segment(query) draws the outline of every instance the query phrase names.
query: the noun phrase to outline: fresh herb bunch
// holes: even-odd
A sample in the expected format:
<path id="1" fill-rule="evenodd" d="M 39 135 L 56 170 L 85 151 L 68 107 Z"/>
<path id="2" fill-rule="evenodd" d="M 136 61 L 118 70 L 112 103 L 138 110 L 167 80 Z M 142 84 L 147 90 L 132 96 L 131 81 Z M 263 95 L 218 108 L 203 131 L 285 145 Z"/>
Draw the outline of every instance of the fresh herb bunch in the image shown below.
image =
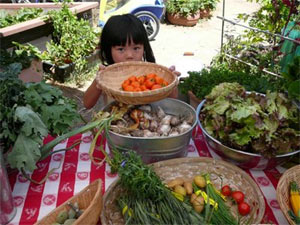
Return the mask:
<path id="1" fill-rule="evenodd" d="M 179 89 L 185 94 L 189 91 L 193 92 L 197 98 L 202 99 L 211 92 L 212 89 L 217 85 L 224 82 L 237 82 L 245 87 L 246 91 L 255 91 L 259 93 L 265 93 L 269 90 L 274 91 L 281 89 L 281 80 L 279 79 L 267 77 L 260 73 L 249 74 L 241 72 L 235 72 L 230 70 L 226 67 L 213 67 L 209 69 L 204 69 L 199 72 L 189 72 L 189 76 L 179 83 Z"/>
<path id="2" fill-rule="evenodd" d="M 202 216 L 193 210 L 192 206 L 178 200 L 162 182 L 160 178 L 155 173 L 151 167 L 144 164 L 136 152 L 130 151 L 126 153 L 122 153 L 114 149 L 112 160 L 107 155 L 107 161 L 111 167 L 113 172 L 118 172 L 120 179 L 120 185 L 125 189 L 125 193 L 118 199 L 118 203 L 122 211 L 125 211 L 125 216 L 126 224 L 201 224 L 203 220 Z"/>
<path id="3" fill-rule="evenodd" d="M 0 16 L 0 28 L 2 28 L 13 25 L 19 23 L 27 21 L 38 17 L 42 14 L 43 10 L 44 9 L 38 8 L 20 8 L 22 9 L 18 10 L 16 14 L 12 15 L 11 15 L 7 13 L 1 13 Z"/>
<path id="4" fill-rule="evenodd" d="M 148 198 L 153 199 L 156 201 L 160 201 L 164 196 L 166 189 L 160 178 L 156 175 L 151 167 L 145 166 L 140 157 L 135 152 L 131 151 L 127 154 L 122 154 L 116 151 L 110 163 L 113 173 L 118 172 L 120 178 L 121 186 L 131 190 L 129 191 L 135 194 L 137 198 Z"/>
<path id="5" fill-rule="evenodd" d="M 206 173 L 205 177 L 207 185 L 206 186 L 206 192 L 210 199 L 211 197 L 218 205 L 218 209 L 216 210 L 212 209 L 213 211 L 212 216 L 209 218 L 211 219 L 210 222 L 215 225 L 224 224 L 238 225 L 239 223 L 235 217 L 233 215 L 228 205 L 226 205 L 224 201 L 221 197 L 216 191 L 216 189 L 210 181 L 210 175 Z"/>

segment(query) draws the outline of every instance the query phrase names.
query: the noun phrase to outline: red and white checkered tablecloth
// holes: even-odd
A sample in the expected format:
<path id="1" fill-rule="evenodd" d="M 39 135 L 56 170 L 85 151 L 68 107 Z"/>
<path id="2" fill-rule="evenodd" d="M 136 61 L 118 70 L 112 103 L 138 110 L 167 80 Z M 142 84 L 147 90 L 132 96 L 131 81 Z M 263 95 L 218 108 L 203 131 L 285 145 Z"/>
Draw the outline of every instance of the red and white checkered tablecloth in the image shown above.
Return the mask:
<path id="1" fill-rule="evenodd" d="M 82 143 L 71 150 L 57 153 L 37 164 L 38 168 L 32 173 L 32 178 L 36 180 L 42 179 L 50 169 L 59 167 L 43 184 L 39 185 L 34 184 L 28 181 L 20 174 L 9 174 L 9 178 L 13 193 L 14 203 L 17 209 L 16 217 L 8 224 L 33 224 L 46 215 L 52 210 L 80 191 L 90 183 L 96 179 L 102 178 L 103 184 L 103 193 L 117 177 L 109 172 L 110 170 L 109 166 L 105 164 L 100 167 L 95 165 L 90 161 L 88 153 L 91 142 L 91 137 L 90 133 L 76 135 L 61 143 L 55 147 L 55 150 L 70 146 L 76 141 L 81 139 Z M 276 188 L 281 174 L 286 170 L 280 166 L 268 171 L 263 171 L 245 170 L 253 178 L 260 188 L 265 198 L 266 208 L 264 217 L 262 223 L 284 225 L 288 223 L 283 214 L 276 199 Z M 205 143 L 199 127 L 195 127 L 193 138 L 188 148 L 188 157 L 212 157 L 218 159 L 220 158 L 208 149 Z M 98 157 L 104 157 L 96 146 L 95 153 Z M 45 143 L 50 141 L 52 137 L 46 137 Z"/>

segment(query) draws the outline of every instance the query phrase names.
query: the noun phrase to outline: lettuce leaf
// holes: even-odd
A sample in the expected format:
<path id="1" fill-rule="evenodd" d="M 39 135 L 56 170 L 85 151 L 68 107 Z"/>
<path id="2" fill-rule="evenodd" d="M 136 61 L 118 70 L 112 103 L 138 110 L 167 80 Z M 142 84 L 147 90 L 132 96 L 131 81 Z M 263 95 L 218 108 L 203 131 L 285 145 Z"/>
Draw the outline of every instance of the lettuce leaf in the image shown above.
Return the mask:
<path id="1" fill-rule="evenodd" d="M 43 138 L 48 135 L 48 131 L 46 125 L 43 123 L 38 114 L 33 111 L 28 107 L 21 106 L 16 108 L 15 113 L 15 119 L 23 122 L 23 126 L 21 128 L 20 133 L 17 138 L 15 142 L 11 152 L 8 153 L 7 159 L 9 163 L 11 168 L 17 168 L 18 170 L 25 169 L 32 171 L 36 168 L 36 162 L 40 159 L 41 155 L 39 147 L 43 144 Z"/>

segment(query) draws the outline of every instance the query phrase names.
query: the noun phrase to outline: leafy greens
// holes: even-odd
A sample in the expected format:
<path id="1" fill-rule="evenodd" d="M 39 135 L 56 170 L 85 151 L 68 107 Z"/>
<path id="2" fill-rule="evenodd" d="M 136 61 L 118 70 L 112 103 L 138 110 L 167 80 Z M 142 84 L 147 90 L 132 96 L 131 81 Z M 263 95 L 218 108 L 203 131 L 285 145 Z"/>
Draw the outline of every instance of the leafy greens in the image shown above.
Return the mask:
<path id="1" fill-rule="evenodd" d="M 4 146 L 4 151 L 9 151 L 7 159 L 10 166 L 14 168 L 32 171 L 36 168 L 36 162 L 40 159 L 41 155 L 40 148 L 43 143 L 43 138 L 49 134 L 54 135 L 60 135 L 67 131 L 73 125 L 81 119 L 76 109 L 76 105 L 74 101 L 63 96 L 62 91 L 44 82 L 36 83 L 28 83 L 24 84 L 17 76 L 22 67 L 20 63 L 14 63 L 5 68 L 0 74 L 0 93 L 1 97 L 0 104 L 0 141 Z"/>
<path id="2" fill-rule="evenodd" d="M 225 145 L 233 148 L 250 152 L 259 153 L 267 157 L 271 157 L 277 155 L 286 153 L 300 149 L 300 133 L 299 112 L 296 106 L 289 101 L 284 94 L 275 92 L 267 92 L 265 96 L 255 93 L 246 93 L 245 89 L 237 83 L 222 83 L 211 90 L 211 93 L 206 96 L 206 102 L 200 114 L 200 119 L 206 131 L 212 136 L 220 141 Z"/>

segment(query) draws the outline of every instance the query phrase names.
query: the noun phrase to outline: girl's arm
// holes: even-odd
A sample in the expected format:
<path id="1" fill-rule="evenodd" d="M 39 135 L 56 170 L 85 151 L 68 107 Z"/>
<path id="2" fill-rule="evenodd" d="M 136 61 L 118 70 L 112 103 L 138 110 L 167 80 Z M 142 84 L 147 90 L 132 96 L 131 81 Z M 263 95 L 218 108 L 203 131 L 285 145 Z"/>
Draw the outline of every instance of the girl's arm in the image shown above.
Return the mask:
<path id="1" fill-rule="evenodd" d="M 96 79 L 94 79 L 94 80 L 87 90 L 86 91 L 84 95 L 83 102 L 85 108 L 89 109 L 93 107 L 97 102 L 102 92 L 101 88 L 97 84 Z M 106 67 L 104 65 L 100 65 L 98 71 L 104 70 Z"/>
<path id="2" fill-rule="evenodd" d="M 97 87 L 97 83 L 95 78 L 94 80 L 87 90 L 86 91 L 84 95 L 83 101 L 85 108 L 89 109 L 93 107 L 97 102 L 102 92 L 102 90 Z"/>

